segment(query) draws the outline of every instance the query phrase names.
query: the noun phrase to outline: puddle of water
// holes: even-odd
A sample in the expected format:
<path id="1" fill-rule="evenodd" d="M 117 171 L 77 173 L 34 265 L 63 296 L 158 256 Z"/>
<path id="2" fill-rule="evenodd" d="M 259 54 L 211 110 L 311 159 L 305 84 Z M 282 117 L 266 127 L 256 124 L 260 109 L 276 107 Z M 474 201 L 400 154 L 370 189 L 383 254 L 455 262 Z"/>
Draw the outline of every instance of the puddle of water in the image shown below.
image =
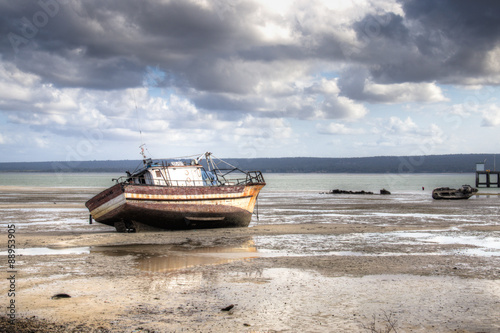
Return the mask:
<path id="1" fill-rule="evenodd" d="M 225 264 L 233 261 L 249 259 L 257 257 L 257 255 L 251 256 L 247 253 L 243 254 L 239 252 L 235 257 L 234 253 L 226 253 L 228 254 L 226 258 L 218 256 L 213 256 L 206 253 L 197 254 L 195 251 L 194 253 L 182 254 L 174 254 L 166 256 L 152 257 L 143 257 L 137 259 L 137 268 L 144 271 L 157 272 L 166 272 L 178 270 L 196 266 Z"/>
<path id="2" fill-rule="evenodd" d="M 260 236 L 245 240 L 234 246 L 220 246 L 191 248 L 187 246 L 161 245 L 153 245 L 109 246 L 92 248 L 91 252 L 97 252 L 111 256 L 119 256 L 130 255 L 135 256 L 136 267 L 142 271 L 163 272 L 168 272 L 191 267 L 205 265 L 215 265 L 259 257 L 314 256 L 334 255 L 339 256 L 375 256 L 422 255 L 420 252 L 410 253 L 404 252 L 361 252 L 349 250 L 350 244 L 359 243 L 378 243 L 410 245 L 431 243 L 444 244 L 472 245 L 476 248 L 464 248 L 445 250 L 430 253 L 426 251 L 425 255 L 438 255 L 454 253 L 463 255 L 486 256 L 500 256 L 500 239 L 496 237 L 483 237 L 476 235 L 451 235 L 442 232 L 437 233 L 425 232 L 401 232 L 334 235 L 296 235 Z"/>
<path id="3" fill-rule="evenodd" d="M 254 258 L 259 256 L 259 254 L 253 240 L 247 240 L 235 246 L 225 246 L 203 247 L 191 249 L 180 246 L 150 245 L 116 246 L 97 247 L 92 248 L 92 252 L 98 252 L 106 255 L 115 256 L 132 255 L 136 257 L 136 266 L 139 270 L 154 272 L 167 272 L 196 266 L 207 265 L 215 265 L 227 263 L 238 260 L 242 260 Z"/>
<path id="4" fill-rule="evenodd" d="M 500 256 L 500 238 L 496 232 L 485 234 L 457 233 L 451 230 L 436 232 L 431 231 L 375 233 L 336 235 L 294 235 L 262 236 L 246 239 L 232 246 L 195 247 L 193 244 L 179 245 L 136 244 L 132 245 L 90 247 L 58 248 L 41 247 L 35 248 L 16 249 L 16 255 L 62 255 L 99 253 L 110 256 L 120 256 L 131 255 L 135 257 L 136 267 L 142 271 L 167 272 L 202 265 L 215 265 L 259 257 L 314 256 L 334 255 L 339 256 L 354 256 L 417 255 L 421 252 L 409 253 L 387 252 L 359 252 L 352 249 L 353 244 L 423 245 L 431 243 L 445 245 L 452 244 L 472 246 L 468 248 L 447 249 L 434 253 L 425 252 L 426 255 L 454 254 L 478 256 Z M 1 251 L 0 255 L 8 255 L 8 251 Z"/>
<path id="5" fill-rule="evenodd" d="M 446 245 L 453 244 L 474 246 L 476 248 L 469 248 L 450 251 L 453 253 L 457 253 L 476 256 L 500 256 L 500 237 L 480 235 L 471 235 L 455 234 L 453 232 L 447 233 L 417 232 L 398 232 L 390 233 L 398 237 L 405 238 L 412 238 L 416 241 L 434 243 Z M 493 232 L 493 235 L 498 235 L 498 233 Z"/>
<path id="6" fill-rule="evenodd" d="M 309 256 L 332 255 L 364 256 L 405 255 L 421 255 L 421 252 L 410 253 L 406 252 L 362 252 L 352 251 L 352 247 L 356 245 L 367 245 L 374 244 L 392 246 L 406 246 L 425 245 L 431 243 L 442 245 L 451 245 L 456 244 L 458 248 L 441 250 L 437 252 L 425 252 L 426 255 L 440 255 L 457 254 L 479 256 L 500 256 L 500 233 L 492 232 L 486 234 L 457 233 L 452 231 L 438 232 L 425 231 L 421 232 L 399 232 L 332 235 L 308 235 L 304 234 L 298 235 L 260 236 L 254 237 L 261 256 Z M 464 248 L 460 245 L 468 245 L 474 248 Z"/>

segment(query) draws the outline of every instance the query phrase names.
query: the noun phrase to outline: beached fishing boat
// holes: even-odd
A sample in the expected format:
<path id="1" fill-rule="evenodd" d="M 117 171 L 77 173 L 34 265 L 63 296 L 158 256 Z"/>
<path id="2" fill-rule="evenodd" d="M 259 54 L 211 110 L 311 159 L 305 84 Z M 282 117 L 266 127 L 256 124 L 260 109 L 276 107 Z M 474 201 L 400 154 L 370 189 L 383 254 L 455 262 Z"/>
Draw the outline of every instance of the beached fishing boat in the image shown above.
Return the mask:
<path id="1" fill-rule="evenodd" d="M 474 188 L 469 185 L 462 185 L 459 189 L 455 189 L 447 187 L 443 187 L 437 188 L 433 190 L 432 195 L 433 199 L 440 200 L 442 199 L 447 200 L 468 199 L 479 191 L 475 188 Z"/>
<path id="2" fill-rule="evenodd" d="M 174 161 L 144 159 L 141 168 L 115 180 L 116 184 L 91 198 L 85 204 L 91 215 L 90 220 L 113 226 L 120 232 L 134 232 L 151 228 L 168 229 L 212 228 L 223 227 L 247 227 L 251 219 L 259 192 L 266 184 L 260 171 L 244 171 L 220 160 L 215 160 L 211 153 L 206 153 L 189 161 L 179 159 Z"/>

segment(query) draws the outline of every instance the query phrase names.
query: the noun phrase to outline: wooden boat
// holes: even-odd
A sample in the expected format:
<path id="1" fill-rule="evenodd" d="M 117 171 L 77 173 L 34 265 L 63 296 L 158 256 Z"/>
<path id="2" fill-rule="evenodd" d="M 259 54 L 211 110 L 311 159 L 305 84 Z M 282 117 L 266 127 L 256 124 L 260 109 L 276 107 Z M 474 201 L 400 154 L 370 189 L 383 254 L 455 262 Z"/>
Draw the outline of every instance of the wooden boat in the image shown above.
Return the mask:
<path id="1" fill-rule="evenodd" d="M 85 204 L 90 212 L 92 220 L 115 227 L 120 232 L 135 232 L 148 229 L 177 229 L 235 227 L 245 227 L 249 225 L 259 192 L 266 184 L 260 171 L 244 171 L 225 163 L 229 168 L 220 169 L 221 161 L 215 162 L 211 153 L 206 153 L 188 162 L 180 160 L 170 162 L 166 161 L 155 161 L 145 158 L 140 169 L 116 180 L 116 184 L 91 198 Z M 203 166 L 200 161 L 205 158 Z"/>
<path id="2" fill-rule="evenodd" d="M 437 188 L 433 190 L 432 195 L 433 199 L 440 200 L 444 199 L 445 200 L 449 200 L 468 199 L 479 191 L 475 188 L 474 188 L 469 185 L 463 185 L 458 189 L 454 189 L 447 187 L 443 187 Z"/>

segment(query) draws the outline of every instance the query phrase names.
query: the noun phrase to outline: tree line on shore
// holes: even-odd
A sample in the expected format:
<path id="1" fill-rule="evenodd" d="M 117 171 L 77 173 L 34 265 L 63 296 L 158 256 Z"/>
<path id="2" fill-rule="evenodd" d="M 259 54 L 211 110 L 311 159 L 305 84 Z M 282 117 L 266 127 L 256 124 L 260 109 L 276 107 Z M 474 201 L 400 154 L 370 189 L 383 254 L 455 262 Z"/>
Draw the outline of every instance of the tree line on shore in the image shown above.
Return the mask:
<path id="1" fill-rule="evenodd" d="M 228 158 L 223 160 L 244 170 L 258 170 L 268 173 L 455 173 L 476 172 L 476 163 L 485 162 L 485 169 L 494 170 L 496 167 L 495 154 L 452 154 L 447 155 L 397 156 L 385 156 L 350 158 L 326 158 L 304 157 L 282 158 L 256 158 L 242 159 Z M 65 161 L 43 162 L 8 162 L 0 163 L 0 172 L 119 172 L 132 171 L 141 166 L 143 161 L 137 160 L 117 160 L 95 161 Z"/>

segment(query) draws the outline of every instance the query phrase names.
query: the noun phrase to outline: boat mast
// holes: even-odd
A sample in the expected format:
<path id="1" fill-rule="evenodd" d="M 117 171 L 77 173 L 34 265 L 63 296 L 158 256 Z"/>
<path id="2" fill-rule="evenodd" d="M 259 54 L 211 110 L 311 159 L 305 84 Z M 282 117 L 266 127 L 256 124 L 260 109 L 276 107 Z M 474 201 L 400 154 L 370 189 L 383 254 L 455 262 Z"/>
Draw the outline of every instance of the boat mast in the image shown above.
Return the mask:
<path id="1" fill-rule="evenodd" d="M 147 159 L 147 155 L 146 157 L 144 146 L 145 148 L 145 143 L 144 143 L 139 146 L 139 147 L 141 150 L 140 154 L 142 155 L 143 159 L 143 163 L 145 166 Z"/>
<path id="2" fill-rule="evenodd" d="M 208 171 L 215 171 L 216 168 L 212 158 L 210 152 L 206 152 L 205 154 L 205 158 L 207 162 Z"/>

